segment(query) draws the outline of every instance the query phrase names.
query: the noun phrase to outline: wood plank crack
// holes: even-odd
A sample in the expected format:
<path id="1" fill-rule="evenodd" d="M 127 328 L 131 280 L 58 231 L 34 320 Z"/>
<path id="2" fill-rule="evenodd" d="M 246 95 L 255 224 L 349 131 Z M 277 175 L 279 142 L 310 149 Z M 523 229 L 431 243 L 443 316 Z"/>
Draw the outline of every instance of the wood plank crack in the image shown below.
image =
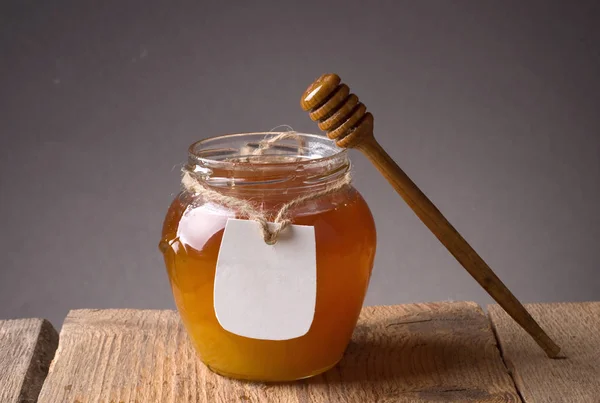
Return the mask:
<path id="1" fill-rule="evenodd" d="M 600 302 L 527 304 L 526 308 L 555 341 L 562 347 L 562 355 L 557 359 L 549 359 L 516 323 L 496 304 L 489 307 L 489 315 L 505 364 L 509 371 L 517 390 L 525 403 L 549 403 L 553 402 L 576 403 L 600 402 L 600 343 Z"/>

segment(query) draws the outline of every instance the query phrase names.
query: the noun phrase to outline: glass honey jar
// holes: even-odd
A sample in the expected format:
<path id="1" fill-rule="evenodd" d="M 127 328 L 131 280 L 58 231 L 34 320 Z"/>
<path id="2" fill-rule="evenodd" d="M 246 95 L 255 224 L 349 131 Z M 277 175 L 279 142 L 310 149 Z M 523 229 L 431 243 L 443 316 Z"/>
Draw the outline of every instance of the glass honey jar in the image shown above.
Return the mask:
<path id="1" fill-rule="evenodd" d="M 159 246 L 164 258 L 175 302 L 187 332 L 201 360 L 214 372 L 232 378 L 269 382 L 298 380 L 320 374 L 335 366 L 342 357 L 356 325 L 370 279 L 376 248 L 376 232 L 373 217 L 364 199 L 348 181 L 351 165 L 346 151 L 324 136 L 295 133 L 289 139 L 277 132 L 232 134 L 202 140 L 191 145 L 187 164 L 184 169 L 202 191 L 186 186 L 174 199 L 165 217 Z M 315 263 L 314 288 L 313 305 L 303 312 L 310 312 L 310 325 L 303 334 L 289 338 L 250 337 L 228 330 L 216 311 L 218 266 L 223 257 L 224 234 L 231 220 L 252 220 L 241 206 L 250 205 L 268 222 L 275 222 L 283 206 L 288 206 L 285 216 L 294 229 L 310 229 L 314 235 L 313 258 L 306 261 Z M 247 292 L 256 295 L 268 294 L 269 287 L 251 277 L 247 284 L 251 288 L 239 293 L 224 293 L 220 298 L 235 300 Z M 234 254 L 230 257 L 239 264 L 238 271 L 243 274 L 245 261 Z M 238 241 L 227 250 L 248 249 L 244 242 Z M 299 266 L 297 261 L 290 259 L 276 269 L 285 272 L 287 264 Z M 294 238 L 295 230 L 288 228 L 281 231 L 280 235 Z M 275 254 L 284 241 L 270 245 Z M 247 238 L 257 243 L 252 232 Z M 262 258 L 262 253 L 257 250 L 255 258 Z M 279 141 L 268 143 L 279 135 Z M 261 235 L 258 230 L 255 235 L 262 241 Z"/>

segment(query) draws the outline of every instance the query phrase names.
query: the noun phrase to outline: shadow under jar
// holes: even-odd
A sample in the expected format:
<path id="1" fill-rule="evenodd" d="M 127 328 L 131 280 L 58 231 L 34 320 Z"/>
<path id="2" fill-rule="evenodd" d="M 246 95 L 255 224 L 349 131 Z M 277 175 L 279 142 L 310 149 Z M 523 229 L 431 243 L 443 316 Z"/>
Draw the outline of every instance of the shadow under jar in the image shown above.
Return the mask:
<path id="1" fill-rule="evenodd" d="M 372 214 L 359 192 L 349 184 L 329 194 L 304 202 L 290 210 L 288 215 L 293 225 L 314 226 L 316 249 L 316 297 L 314 317 L 307 334 L 287 340 L 267 340 L 244 337 L 225 330 L 217 319 L 214 306 L 214 288 L 216 265 L 227 220 L 231 218 L 247 219 L 234 210 L 185 189 L 177 195 L 166 214 L 160 244 L 176 304 L 182 320 L 200 358 L 213 372 L 233 378 L 268 382 L 296 380 L 317 375 L 333 367 L 342 357 L 356 324 L 369 283 L 376 249 L 376 232 Z M 347 152 L 323 136 L 299 133 L 297 138 L 281 140 L 256 155 L 257 145 L 278 133 L 243 133 L 215 137 L 192 144 L 189 149 L 188 168 L 203 187 L 216 191 L 223 195 L 252 202 L 272 222 L 282 205 L 296 198 L 320 191 L 344 177 L 351 170 Z M 192 233 L 182 234 L 180 226 L 183 217 L 193 211 L 197 224 Z"/>

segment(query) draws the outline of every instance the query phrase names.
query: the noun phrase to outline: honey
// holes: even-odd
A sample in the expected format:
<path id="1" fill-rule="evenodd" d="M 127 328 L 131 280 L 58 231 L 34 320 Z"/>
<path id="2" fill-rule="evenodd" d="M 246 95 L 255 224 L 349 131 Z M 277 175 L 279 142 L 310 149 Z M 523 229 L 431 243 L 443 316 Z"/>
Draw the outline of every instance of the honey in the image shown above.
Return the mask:
<path id="1" fill-rule="evenodd" d="M 289 340 L 266 340 L 247 338 L 229 332 L 221 327 L 214 312 L 213 291 L 217 259 L 226 222 L 230 218 L 242 218 L 235 211 L 198 200 L 197 196 L 184 192 L 178 195 L 172 203 L 165 218 L 160 244 L 178 311 L 201 360 L 213 371 L 232 378 L 265 381 L 286 381 L 310 377 L 330 369 L 341 359 L 350 339 L 358 318 L 368 286 L 375 254 L 376 232 L 371 212 L 361 195 L 350 185 L 338 191 L 305 203 L 292 211 L 292 224 L 313 226 L 315 231 L 317 272 L 315 313 L 311 327 L 305 335 Z M 301 170 L 291 164 L 263 164 L 257 169 L 244 170 L 235 165 L 211 166 L 211 178 L 228 178 L 229 182 L 250 183 L 251 192 L 245 193 L 229 186 L 225 191 L 237 197 L 260 200 L 262 208 L 272 216 L 281 204 L 305 191 L 310 178 L 327 176 L 347 164 L 347 156 L 335 156 L 340 164 L 331 161 L 319 167 L 317 162 L 309 160 L 301 164 Z M 184 243 L 178 236 L 178 228 L 182 215 L 189 209 L 196 209 L 195 214 L 200 215 L 202 224 L 195 235 L 195 247 Z M 326 139 L 308 138 L 326 144 Z M 208 159 L 199 164 L 206 167 Z M 283 191 L 281 183 L 286 183 Z"/>

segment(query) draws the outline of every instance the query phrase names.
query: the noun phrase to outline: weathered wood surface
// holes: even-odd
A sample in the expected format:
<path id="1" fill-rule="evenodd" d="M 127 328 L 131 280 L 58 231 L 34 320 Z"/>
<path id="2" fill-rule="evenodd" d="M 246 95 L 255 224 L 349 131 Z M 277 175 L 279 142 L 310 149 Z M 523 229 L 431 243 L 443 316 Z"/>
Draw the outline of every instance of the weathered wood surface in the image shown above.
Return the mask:
<path id="1" fill-rule="evenodd" d="M 22 403 L 36 402 L 51 361 L 58 345 L 58 334 L 49 322 L 41 319 L 21 319 L 0 321 L 0 403 Z"/>
<path id="2" fill-rule="evenodd" d="M 304 381 L 285 384 L 260 384 L 230 380 L 213 374 L 197 359 L 176 313 L 171 311 L 87 310 L 71 311 L 61 331 L 61 343 L 40 396 L 40 403 L 143 402 L 283 402 L 414 402 L 437 401 L 484 402 L 520 402 L 518 394 L 502 360 L 487 318 L 475 303 L 437 303 L 365 308 L 345 357 L 338 366 L 324 375 Z"/>
<path id="3" fill-rule="evenodd" d="M 548 359 L 544 354 L 518 325 L 514 323 L 500 307 L 495 305 L 489 307 L 489 314 L 496 331 L 499 343 L 506 363 L 525 402 L 529 403 L 558 402 L 564 403 L 575 402 L 587 403 L 600 402 L 600 302 L 579 303 L 530 304 L 526 307 L 562 348 L 561 355 L 564 359 Z"/>

